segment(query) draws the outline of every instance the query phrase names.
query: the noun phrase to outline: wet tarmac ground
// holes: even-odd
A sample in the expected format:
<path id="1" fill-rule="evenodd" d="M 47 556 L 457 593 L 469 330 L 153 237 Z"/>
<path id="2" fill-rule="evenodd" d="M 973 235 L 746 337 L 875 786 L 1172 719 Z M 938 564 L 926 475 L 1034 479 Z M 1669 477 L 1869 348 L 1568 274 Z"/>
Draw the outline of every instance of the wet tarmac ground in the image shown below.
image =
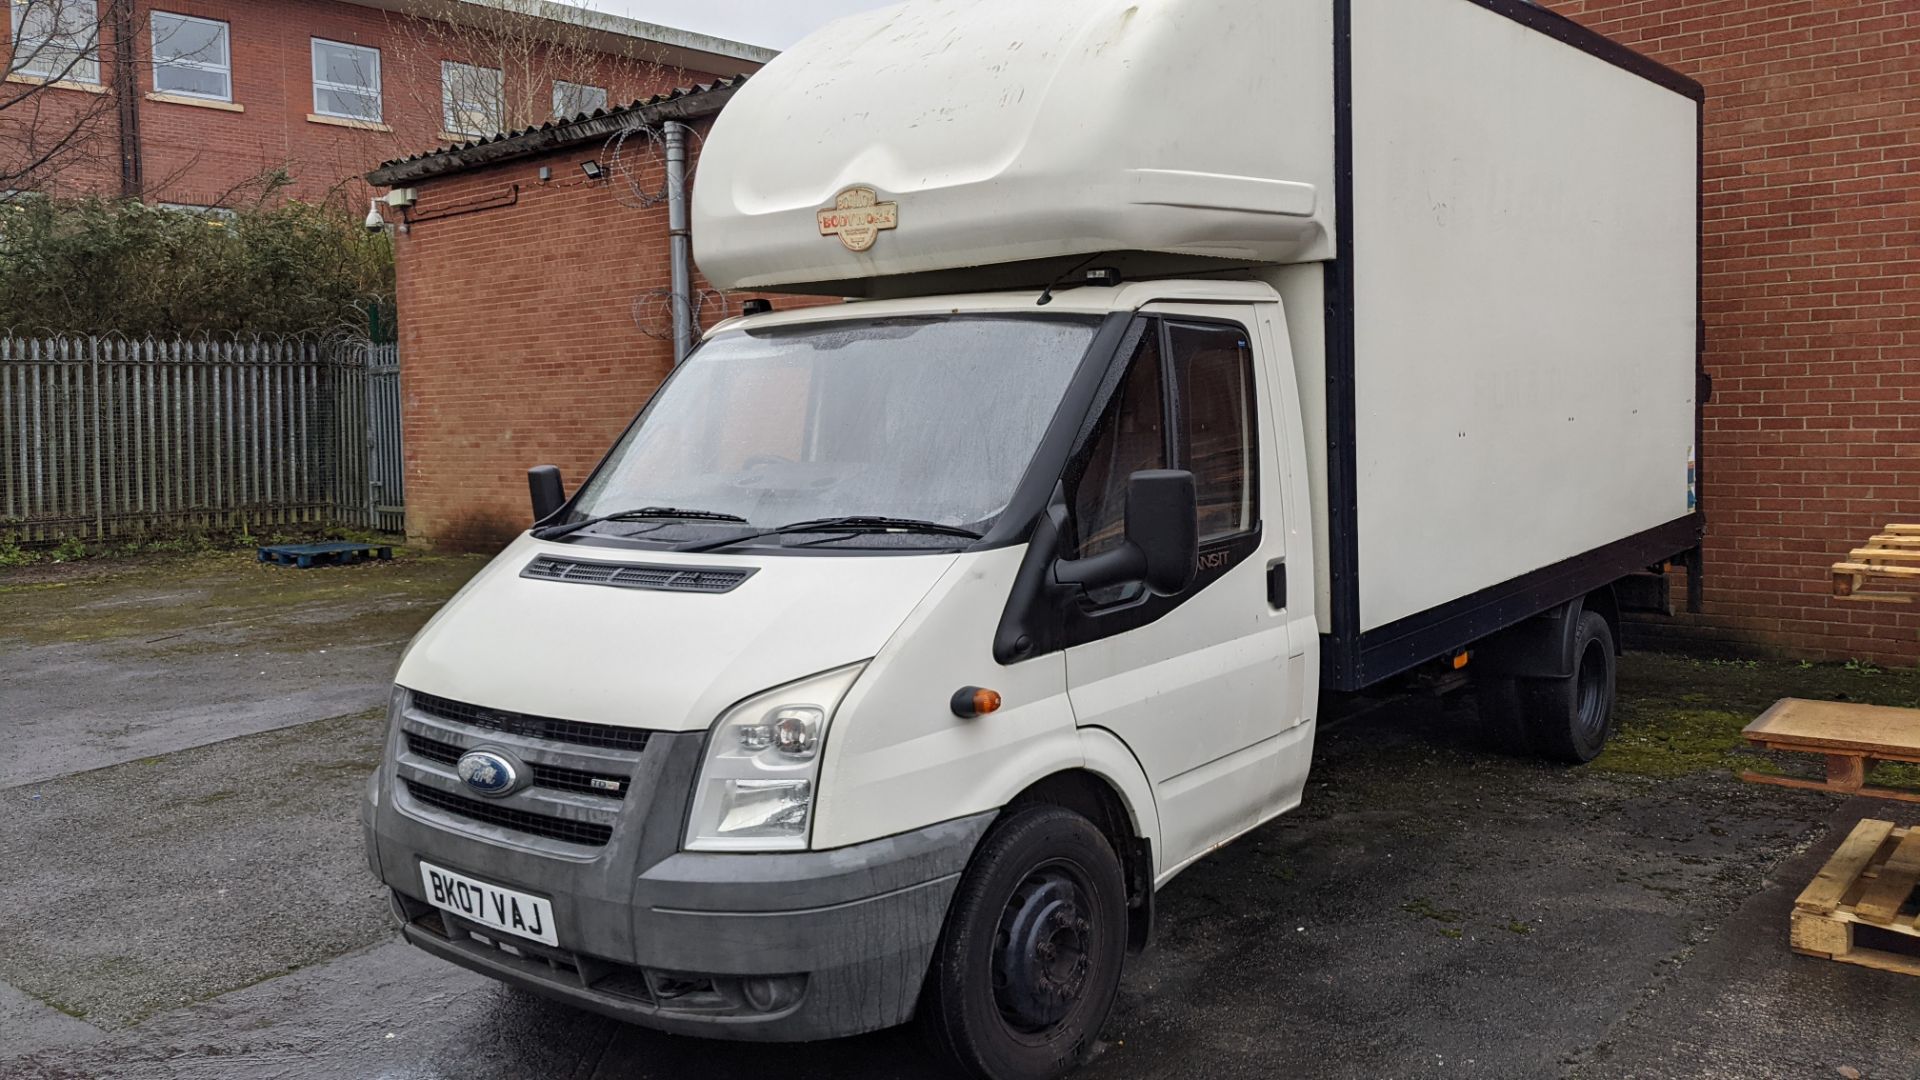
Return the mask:
<path id="1" fill-rule="evenodd" d="M 477 563 L 400 564 L 296 582 L 222 560 L 23 591 L 1 579 L 0 734 L 31 733 L 32 753 L 0 782 L 0 1078 L 760 1078 L 858 1080 L 932 1074 L 911 1031 L 798 1048 L 723 1044 L 655 1035 L 546 1002 L 444 964 L 397 942 L 360 855 L 355 799 L 378 747 L 380 686 L 406 635 Z M 1859 817 L 1920 818 L 1913 808 L 1740 785 L 1727 769 L 1555 768 L 1489 754 L 1475 743 L 1462 710 L 1421 699 L 1362 708 L 1323 732 L 1305 807 L 1199 864 L 1161 893 L 1156 945 L 1134 961 L 1087 1077 L 1920 1077 L 1920 980 L 1791 955 L 1784 946 L 1790 902 Z M 1659 701 L 1744 715 L 1798 677 L 1786 664 L 1751 674 L 1638 655 L 1622 668 L 1628 703 Z M 35 615 L 95 604 L 144 610 L 161 602 L 172 609 L 89 632 Z M 317 650 L 369 644 L 330 675 Z M 135 663 L 179 673 L 144 684 L 114 674 Z M 1863 696 L 1909 694 L 1910 682 L 1879 680 Z M 274 703 L 272 708 L 191 707 L 194 700 Z M 179 722 L 146 722 L 143 699 Z M 266 632 L 237 637 L 235 620 Z"/>

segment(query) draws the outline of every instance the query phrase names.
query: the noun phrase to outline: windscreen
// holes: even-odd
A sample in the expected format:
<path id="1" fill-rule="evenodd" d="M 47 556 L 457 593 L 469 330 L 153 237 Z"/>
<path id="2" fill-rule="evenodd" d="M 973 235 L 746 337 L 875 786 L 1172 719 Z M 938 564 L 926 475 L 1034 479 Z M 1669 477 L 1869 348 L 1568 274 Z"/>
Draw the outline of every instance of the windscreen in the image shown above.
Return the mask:
<path id="1" fill-rule="evenodd" d="M 1028 316 L 955 316 L 923 319 L 850 320 L 718 335 L 693 354 L 664 387 L 578 498 L 576 519 L 663 506 L 733 516 L 759 528 L 843 516 L 882 516 L 986 530 L 1011 498 L 1098 327 L 1093 320 Z"/>

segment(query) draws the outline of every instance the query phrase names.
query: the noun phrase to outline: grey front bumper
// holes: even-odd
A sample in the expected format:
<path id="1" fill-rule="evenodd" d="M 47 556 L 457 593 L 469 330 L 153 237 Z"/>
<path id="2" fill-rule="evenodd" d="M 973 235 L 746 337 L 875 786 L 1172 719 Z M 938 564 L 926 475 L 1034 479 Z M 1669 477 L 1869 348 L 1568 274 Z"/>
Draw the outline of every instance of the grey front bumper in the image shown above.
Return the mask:
<path id="1" fill-rule="evenodd" d="M 676 851 L 682 813 L 700 739 L 656 735 L 636 773 L 635 797 L 598 856 L 556 851 L 491 825 L 454 818 L 409 799 L 390 758 L 371 790 L 366 824 L 370 864 L 390 888 L 406 940 L 453 963 L 604 1015 L 673 1033 L 740 1040 L 807 1041 L 865 1033 L 910 1019 L 960 874 L 995 815 L 987 813 L 836 851 L 771 854 L 709 854 Z M 418 866 L 422 860 L 552 900 L 560 946 L 553 948 L 489 930 L 426 904 Z M 397 734 L 389 754 L 404 751 Z"/>

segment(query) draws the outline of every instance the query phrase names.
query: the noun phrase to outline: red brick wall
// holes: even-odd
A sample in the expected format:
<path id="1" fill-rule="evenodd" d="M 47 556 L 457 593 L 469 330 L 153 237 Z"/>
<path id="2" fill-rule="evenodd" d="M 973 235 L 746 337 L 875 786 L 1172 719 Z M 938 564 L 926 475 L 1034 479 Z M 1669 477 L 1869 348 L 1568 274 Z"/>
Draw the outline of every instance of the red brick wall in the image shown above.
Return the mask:
<path id="1" fill-rule="evenodd" d="M 626 180 L 587 182 L 579 164 L 593 158 L 611 166 L 607 148 L 597 143 L 417 185 L 416 218 L 511 197 L 518 184 L 517 202 L 418 223 L 397 240 L 409 539 L 446 548 L 491 551 L 527 527 L 530 517 L 525 471 L 535 464 L 559 464 L 571 490 L 579 485 L 673 367 L 669 309 L 663 299 L 670 275 L 665 205 L 642 208 Z M 633 181 L 644 194 L 664 191 L 662 169 L 656 162 L 637 171 Z M 723 313 L 719 300 L 708 298 L 702 320 L 709 326 Z M 645 156 L 635 138 L 625 150 L 631 159 Z M 552 181 L 538 180 L 541 166 L 552 167 Z M 737 314 L 741 298 L 734 297 L 724 310 Z"/>
<path id="2" fill-rule="evenodd" d="M 1695 642 L 1783 650 L 1801 656 L 1913 662 L 1920 612 L 1832 600 L 1827 568 L 1887 522 L 1920 520 L 1920 5 L 1913 0 L 1561 0 L 1548 5 L 1703 82 L 1708 92 L 1705 177 L 1707 363 L 1716 391 L 1705 413 L 1703 507 L 1709 520 L 1707 612 L 1675 629 Z"/>
<path id="3" fill-rule="evenodd" d="M 294 182 L 288 193 L 316 202 L 334 195 L 364 212 L 366 190 L 359 177 L 382 161 L 417 153 L 441 142 L 440 60 L 467 60 L 493 66 L 501 54 L 472 55 L 472 36 L 434 37 L 424 23 L 338 0 L 138 0 L 136 52 L 141 61 L 139 115 L 147 196 L 154 201 L 207 205 L 229 201 L 268 170 L 285 168 Z M 154 89 L 148 11 L 157 10 L 228 22 L 234 104 L 244 112 L 146 99 Z M 381 49 L 384 121 L 390 132 L 359 130 L 313 121 L 311 39 L 315 37 Z M 612 105 L 644 98 L 712 75 L 607 58 L 568 80 L 608 88 Z M 88 159 L 60 177 L 59 189 L 68 193 L 120 191 L 115 124 L 110 116 Z M 92 98 L 78 90 L 46 91 L 49 103 Z M 102 43 L 102 82 L 114 86 L 110 44 Z M 548 82 L 562 73 L 534 58 L 527 66 Z M 539 96 L 508 86 L 508 97 Z M 0 19 L 0 33 L 10 32 L 11 19 Z"/>

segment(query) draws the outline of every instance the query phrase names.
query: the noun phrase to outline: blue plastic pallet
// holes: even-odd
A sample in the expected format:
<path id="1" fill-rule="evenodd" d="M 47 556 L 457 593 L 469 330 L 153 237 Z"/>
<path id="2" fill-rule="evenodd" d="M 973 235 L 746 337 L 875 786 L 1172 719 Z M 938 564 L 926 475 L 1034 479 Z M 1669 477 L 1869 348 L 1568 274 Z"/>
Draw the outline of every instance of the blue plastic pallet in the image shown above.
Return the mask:
<path id="1" fill-rule="evenodd" d="M 348 565 L 375 558 L 383 561 L 392 559 L 392 547 L 350 542 L 330 542 L 310 544 L 261 546 L 257 549 L 258 561 L 304 569 L 325 565 Z"/>

